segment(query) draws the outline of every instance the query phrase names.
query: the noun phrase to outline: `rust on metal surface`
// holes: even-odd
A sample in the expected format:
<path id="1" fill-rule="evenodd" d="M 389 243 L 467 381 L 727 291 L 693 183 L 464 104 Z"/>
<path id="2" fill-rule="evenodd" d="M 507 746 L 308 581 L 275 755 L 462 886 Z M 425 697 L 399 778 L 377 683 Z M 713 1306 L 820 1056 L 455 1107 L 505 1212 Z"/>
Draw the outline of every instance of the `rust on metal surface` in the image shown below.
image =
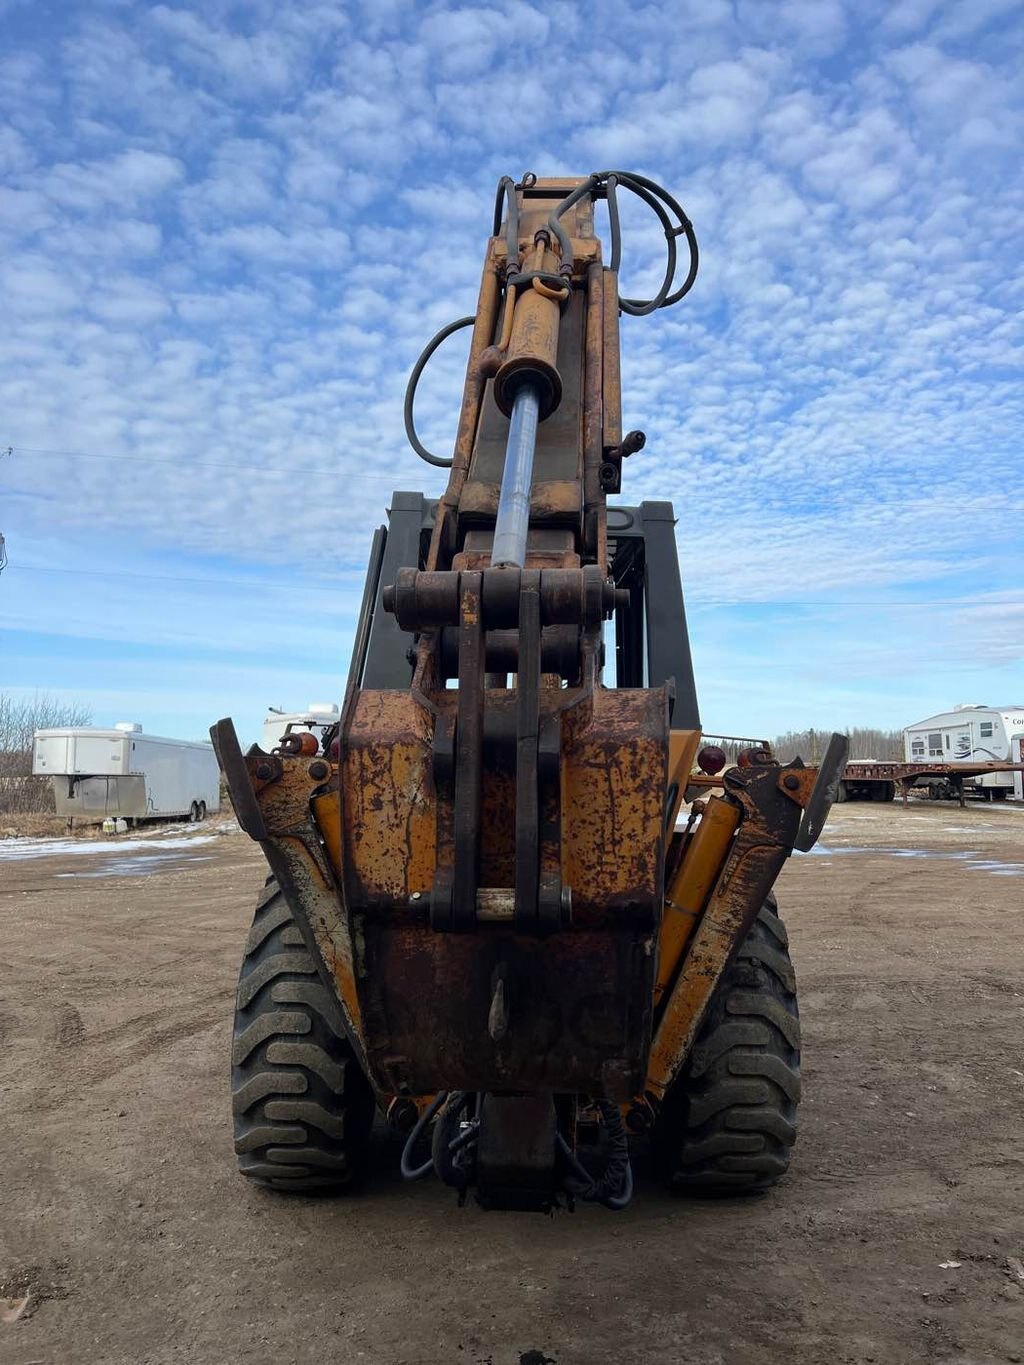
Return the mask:
<path id="1" fill-rule="evenodd" d="M 460 494 L 469 469 L 487 380 L 481 366 L 481 358 L 494 341 L 500 295 L 499 266 L 495 257 L 495 243 L 492 239 L 483 268 L 467 368 L 467 374 L 448 484 L 438 506 L 427 559 L 427 568 L 435 567 L 441 562 L 442 552 L 452 536 L 452 523 L 458 508 Z"/>
<path id="2" fill-rule="evenodd" d="M 802 809 L 786 792 L 779 781 L 792 771 L 772 762 L 757 763 L 751 759 L 746 767 L 730 769 L 723 778 L 726 795 L 740 810 L 740 820 L 705 911 L 693 934 L 677 978 L 661 1009 L 651 1050 L 646 1089 L 655 1099 L 662 1100 L 685 1061 L 713 991 L 733 954 L 746 935 L 795 842 Z"/>
<path id="3" fill-rule="evenodd" d="M 664 853 L 663 827 L 668 753 L 667 696 L 664 689 L 625 691 L 600 689 L 594 693 L 589 716 L 568 712 L 563 725 L 563 799 L 564 879 L 573 889 L 574 911 L 582 920 L 602 917 L 618 905 L 656 926 L 660 916 Z"/>
<path id="4" fill-rule="evenodd" d="M 531 492 L 530 514 L 531 525 L 540 526 L 551 523 L 559 524 L 580 519 L 580 492 L 578 483 L 566 480 L 553 480 L 541 478 L 535 480 Z M 460 504 L 460 516 L 471 519 L 493 521 L 497 511 L 501 483 L 474 480 L 463 492 Z"/>
<path id="5" fill-rule="evenodd" d="M 440 859 L 450 861 L 454 837 L 452 792 L 434 778 L 433 738 L 457 705 L 455 693 L 434 693 L 430 713 L 408 694 L 364 692 L 356 696 L 341 764 L 347 807 L 342 870 L 346 900 L 354 925 L 355 967 L 368 1061 L 378 1087 L 417 1094 L 440 1088 L 548 1088 L 615 1093 L 624 1100 L 640 1088 L 646 1068 L 657 934 L 663 897 L 664 813 L 668 747 L 667 696 L 664 690 L 624 692 L 542 688 L 538 695 L 541 727 L 555 725 L 562 753 L 561 777 L 553 789 L 542 784 L 540 877 L 556 875 L 572 889 L 573 927 L 547 936 L 516 934 L 497 913 L 515 884 L 515 693 L 506 689 L 486 693 L 479 890 L 489 913 L 472 934 L 438 933 L 429 926 L 428 903 Z M 490 971 L 501 961 L 509 964 L 509 1033 L 498 1042 L 487 1031 Z M 561 831 L 557 846 L 550 842 L 556 823 Z"/>
<path id="6" fill-rule="evenodd" d="M 561 311 L 559 301 L 534 287 L 527 287 L 517 295 L 505 358 L 494 378 L 494 394 L 497 405 L 507 418 L 511 413 L 515 394 L 523 382 L 529 382 L 540 394 L 540 416 L 543 421 L 559 406 L 562 393 L 562 381 L 557 362 Z M 530 269 L 556 274 L 559 259 L 552 251 L 538 251 Z"/>
<path id="7" fill-rule="evenodd" d="M 603 419 L 603 449 L 608 452 L 618 447 L 622 439 L 620 353 L 618 307 L 618 274 L 607 267 L 603 274 L 603 317 L 604 323 L 602 397 Z"/>
<path id="8" fill-rule="evenodd" d="M 407 693 L 366 690 L 357 695 L 345 741 L 342 776 L 346 797 L 344 873 L 348 899 L 354 905 L 387 905 L 430 890 L 436 870 L 435 851 L 436 794 L 431 767 L 432 717 Z"/>
<path id="9" fill-rule="evenodd" d="M 803 808 L 807 806 L 814 788 L 818 775 L 818 767 L 797 768 L 790 766 L 778 779 L 779 788 L 791 799 Z"/>
<path id="10" fill-rule="evenodd" d="M 674 828 L 684 798 L 689 776 L 693 766 L 694 755 L 701 741 L 701 732 L 697 730 L 680 730 L 672 729 L 669 738 L 669 772 L 665 824 L 668 832 Z"/>
<path id="11" fill-rule="evenodd" d="M 362 1014 L 356 987 L 352 930 L 336 869 L 328 855 L 312 813 L 318 801 L 338 801 L 338 769 L 329 763 L 323 782 L 311 775 L 312 764 L 305 758 L 266 755 L 255 747 L 243 757 L 231 721 L 220 721 L 211 732 L 236 810 L 244 813 L 247 831 L 258 840 L 325 983 L 334 984 L 346 1030 L 359 1058 L 366 1063 Z M 258 772 L 270 773 L 267 777 L 257 777 Z"/>

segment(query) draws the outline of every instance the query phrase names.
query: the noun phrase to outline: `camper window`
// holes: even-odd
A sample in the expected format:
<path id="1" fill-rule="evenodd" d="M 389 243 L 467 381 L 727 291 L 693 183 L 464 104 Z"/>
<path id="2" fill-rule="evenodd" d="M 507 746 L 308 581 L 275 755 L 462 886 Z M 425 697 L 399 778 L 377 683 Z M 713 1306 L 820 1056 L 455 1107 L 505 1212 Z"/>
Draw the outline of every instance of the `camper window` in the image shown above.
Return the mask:
<path id="1" fill-rule="evenodd" d="M 993 734 L 993 722 L 982 722 L 980 725 L 980 733 L 981 737 L 991 737 Z"/>
<path id="2" fill-rule="evenodd" d="M 912 756 L 915 758 L 924 758 L 924 743 L 923 739 L 914 739 L 912 743 Z"/>
<path id="3" fill-rule="evenodd" d="M 942 756 L 942 737 L 941 733 L 932 733 L 928 735 L 928 744 L 929 756 Z"/>

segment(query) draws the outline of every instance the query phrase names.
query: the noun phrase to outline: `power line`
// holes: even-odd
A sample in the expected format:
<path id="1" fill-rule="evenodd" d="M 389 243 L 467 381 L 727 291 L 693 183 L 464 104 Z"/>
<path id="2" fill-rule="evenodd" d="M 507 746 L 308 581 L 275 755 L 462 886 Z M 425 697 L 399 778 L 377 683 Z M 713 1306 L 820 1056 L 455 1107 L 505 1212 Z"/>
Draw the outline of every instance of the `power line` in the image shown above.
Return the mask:
<path id="1" fill-rule="evenodd" d="M 343 475 L 335 468 L 297 466 L 285 468 L 267 465 L 183 460 L 145 460 L 137 456 L 31 447 L 17 445 L 7 447 L 3 454 L 19 453 L 38 455 L 47 458 L 90 459 L 133 464 L 143 473 L 158 468 L 179 469 L 183 470 L 204 469 L 223 471 L 242 471 L 248 474 L 272 473 L 289 476 L 302 475 L 325 477 L 337 474 L 347 483 L 363 480 L 381 480 L 394 483 L 395 474 L 362 470 L 354 472 L 345 471 Z"/>
<path id="2" fill-rule="evenodd" d="M 224 578 L 136 573 L 127 571 L 87 569 L 28 565 L 11 565 L 17 573 L 64 575 L 78 577 L 106 577 L 148 581 L 248 587 L 273 587 L 294 591 L 295 583 L 337 588 L 342 585 L 342 578 L 303 575 L 293 582 L 285 582 L 280 579 Z M 905 609 L 927 606 L 978 607 L 978 603 L 969 599 L 914 599 L 890 601 L 879 600 L 793 599 L 766 600 L 735 598 L 704 598 L 690 597 L 687 604 L 693 607 L 774 609 L 794 607 L 821 607 L 835 609 Z M 998 599 L 980 605 L 1024 607 L 1024 600 Z M 361 574 L 364 566 L 360 564 L 350 572 Z"/>
<path id="3" fill-rule="evenodd" d="M 23 573 L 85 577 L 120 578 L 143 581 L 168 582 L 179 584 L 219 585 L 243 587 L 273 588 L 294 591 L 294 583 L 283 583 L 281 579 L 251 578 L 244 579 L 204 577 L 170 574 L 153 574 L 124 571 L 27 565 L 10 565 L 18 574 Z M 309 586 L 340 587 L 343 581 L 340 577 L 319 577 L 303 575 L 298 581 Z M 363 565 L 352 571 L 361 573 Z"/>

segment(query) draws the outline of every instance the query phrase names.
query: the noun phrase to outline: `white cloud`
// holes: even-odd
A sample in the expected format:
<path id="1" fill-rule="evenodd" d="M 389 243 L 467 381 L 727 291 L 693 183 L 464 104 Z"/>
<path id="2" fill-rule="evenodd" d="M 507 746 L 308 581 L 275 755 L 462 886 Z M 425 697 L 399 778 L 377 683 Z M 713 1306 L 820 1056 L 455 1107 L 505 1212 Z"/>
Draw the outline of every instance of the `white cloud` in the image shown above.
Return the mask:
<path id="1" fill-rule="evenodd" d="M 400 408 L 408 369 L 424 340 L 446 320 L 473 310 L 496 178 L 504 172 L 584 173 L 600 163 L 633 166 L 667 183 L 693 215 L 702 246 L 702 274 L 680 309 L 623 323 L 626 424 L 648 431 L 648 449 L 626 465 L 625 497 L 675 498 L 686 574 L 717 669 L 734 657 L 707 624 L 723 603 L 842 600 L 854 593 L 969 599 L 968 578 L 998 592 L 1021 574 L 1015 489 L 1022 431 L 1019 232 L 1024 196 L 1019 160 L 1024 99 L 1013 56 L 1021 27 L 995 0 L 963 7 L 767 3 L 590 7 L 517 3 L 344 6 L 255 1 L 241 12 L 227 4 L 158 6 L 143 13 L 76 14 L 4 58 L 0 86 L 11 123 L 0 135 L 0 283 L 6 303 L 0 350 L 1 443 L 27 448 L 0 465 L 9 553 L 78 563 L 100 538 L 125 536 L 125 564 L 146 548 L 173 556 L 174 572 L 208 557 L 212 579 L 272 563 L 289 586 L 342 565 L 352 573 L 325 616 L 338 631 L 348 625 L 368 536 L 393 486 L 440 490 L 443 476 L 419 464 L 405 445 Z M 458 407 L 464 337 L 442 350 L 425 379 L 416 413 L 428 446 L 449 448 Z M 646 210 L 625 204 L 624 288 L 656 289 L 664 241 Z M 217 645 L 228 605 L 198 590 L 171 632 L 185 650 Z M 817 622 L 822 670 L 852 667 L 842 644 L 854 617 L 840 613 Z M 998 643 L 1013 611 L 996 601 L 973 636 L 978 654 L 1008 668 Z M 155 646 L 140 597 L 132 597 L 133 628 Z M 32 457 L 30 447 L 84 454 Z"/>

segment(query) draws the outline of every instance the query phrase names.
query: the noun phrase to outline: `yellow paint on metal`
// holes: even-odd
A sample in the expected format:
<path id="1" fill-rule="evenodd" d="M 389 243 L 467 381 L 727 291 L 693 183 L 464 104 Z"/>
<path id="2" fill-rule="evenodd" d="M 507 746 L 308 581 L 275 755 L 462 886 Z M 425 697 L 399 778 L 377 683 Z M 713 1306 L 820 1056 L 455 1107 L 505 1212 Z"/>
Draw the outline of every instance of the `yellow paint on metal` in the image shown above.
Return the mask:
<path id="1" fill-rule="evenodd" d="M 740 811 L 735 805 L 712 796 L 676 872 L 666 890 L 666 901 L 659 942 L 659 961 L 653 1004 L 658 1005 L 664 993 L 676 975 L 680 961 L 699 921 L 701 913 L 719 876 L 740 818 Z"/>
<path id="2" fill-rule="evenodd" d="M 354 964 L 349 954 L 337 952 L 338 942 L 326 929 L 326 925 L 313 919 L 311 925 L 324 953 L 325 960 L 332 970 L 339 994 L 349 1018 L 361 1038 L 363 1037 L 361 1008 L 354 972 Z M 310 803 L 312 816 L 323 840 L 328 861 L 340 887 L 342 883 L 340 793 L 335 789 L 313 798 Z M 312 872 L 316 869 L 306 850 L 299 846 L 294 851 L 305 855 L 303 860 Z M 332 899 L 336 894 L 334 888 L 329 888 Z"/>
<path id="3" fill-rule="evenodd" d="M 620 903 L 650 904 L 660 885 L 668 745 L 663 691 L 598 689 L 594 694 L 592 713 L 586 723 L 580 724 L 582 713 L 565 722 L 562 751 L 562 881 L 573 888 L 574 917 L 584 919 Z"/>
<path id="4" fill-rule="evenodd" d="M 707 907 L 691 939 L 681 967 L 658 1022 L 649 1058 L 646 1092 L 662 1100 L 691 1049 L 702 1016 L 739 938 L 746 932 L 764 886 L 771 884 L 787 854 L 784 846 L 767 841 L 755 822 L 748 831 L 746 820 L 735 837 Z"/>
<path id="5" fill-rule="evenodd" d="M 696 754 L 702 735 L 700 730 L 670 730 L 669 735 L 668 791 L 671 797 L 671 808 L 666 811 L 666 829 L 669 835 L 674 828 L 689 780 Z"/>
<path id="6" fill-rule="evenodd" d="M 405 903 L 411 894 L 429 892 L 435 876 L 436 840 L 436 795 L 432 777 L 429 717 L 410 694 L 400 692 L 361 690 L 352 711 L 341 773 L 345 805 L 343 862 L 346 897 L 351 905 L 390 899 Z"/>
<path id="7" fill-rule="evenodd" d="M 707 801 L 705 810 L 687 848 L 679 868 L 667 890 L 667 902 L 685 913 L 698 914 L 704 907 L 718 878 L 740 819 L 741 809 L 731 802 L 712 796 Z"/>
<path id="8" fill-rule="evenodd" d="M 313 798 L 311 802 L 313 817 L 320 832 L 331 867 L 340 885 L 342 875 L 340 796 L 336 788 L 327 793 Z"/>

